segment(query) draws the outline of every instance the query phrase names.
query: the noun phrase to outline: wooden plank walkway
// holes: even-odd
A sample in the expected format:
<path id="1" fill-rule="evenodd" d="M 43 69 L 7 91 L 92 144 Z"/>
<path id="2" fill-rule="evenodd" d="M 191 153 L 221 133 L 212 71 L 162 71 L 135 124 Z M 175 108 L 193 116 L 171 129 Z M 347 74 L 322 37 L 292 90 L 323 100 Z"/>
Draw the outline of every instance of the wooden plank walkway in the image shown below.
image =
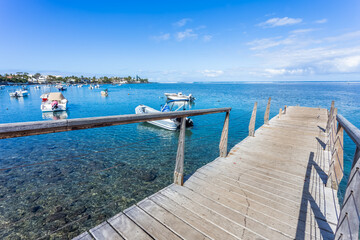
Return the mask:
<path id="1" fill-rule="evenodd" d="M 231 239 L 333 239 L 339 210 L 336 191 L 326 187 L 330 156 L 326 146 L 327 139 L 325 131 L 328 116 L 327 109 L 299 107 L 288 107 L 285 114 L 275 117 L 256 131 L 254 137 L 248 137 L 233 147 L 227 157 L 220 157 L 199 169 L 182 186 L 173 184 L 158 192 L 74 239 Z"/>

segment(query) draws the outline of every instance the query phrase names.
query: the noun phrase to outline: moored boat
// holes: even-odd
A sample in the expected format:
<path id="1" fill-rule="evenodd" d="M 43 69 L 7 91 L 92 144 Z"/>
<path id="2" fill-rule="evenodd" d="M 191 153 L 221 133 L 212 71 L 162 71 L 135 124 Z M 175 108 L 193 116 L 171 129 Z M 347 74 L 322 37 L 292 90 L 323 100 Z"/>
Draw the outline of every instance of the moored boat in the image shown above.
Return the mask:
<path id="1" fill-rule="evenodd" d="M 162 106 L 160 111 L 145 105 L 140 105 L 135 108 L 135 113 L 138 114 L 156 113 L 174 111 L 178 111 L 182 109 L 186 110 L 185 109 L 185 105 L 188 100 L 172 100 L 167 102 L 164 106 Z M 181 123 L 181 118 L 176 118 L 174 119 L 167 119 L 152 121 L 148 121 L 148 124 L 149 123 L 162 128 L 173 131 L 179 128 Z M 190 127 L 193 126 L 193 122 L 191 118 L 186 118 L 186 127 Z M 180 103 L 180 105 L 178 105 L 177 109 L 173 110 L 174 107 L 176 107 L 175 103 Z"/>
<path id="2" fill-rule="evenodd" d="M 23 97 L 28 96 L 28 91 L 26 90 L 17 90 L 17 91 L 9 93 L 10 97 Z"/>
<path id="3" fill-rule="evenodd" d="M 106 90 L 101 91 L 101 95 L 104 96 L 108 96 L 108 89 L 104 89 Z"/>
<path id="4" fill-rule="evenodd" d="M 193 101 L 196 99 L 191 95 L 193 94 L 186 95 L 181 92 L 177 92 L 179 93 L 164 93 L 165 96 L 170 100 L 186 100 Z"/>
<path id="5" fill-rule="evenodd" d="M 67 106 L 68 100 L 64 97 L 62 93 L 56 92 L 50 92 L 52 93 L 48 93 L 42 94 L 40 98 L 42 99 L 41 108 L 42 111 L 45 112 L 66 111 L 67 110 Z"/>
<path id="6" fill-rule="evenodd" d="M 65 85 L 59 84 L 55 86 L 59 91 L 62 91 L 67 90 L 67 86 Z"/>

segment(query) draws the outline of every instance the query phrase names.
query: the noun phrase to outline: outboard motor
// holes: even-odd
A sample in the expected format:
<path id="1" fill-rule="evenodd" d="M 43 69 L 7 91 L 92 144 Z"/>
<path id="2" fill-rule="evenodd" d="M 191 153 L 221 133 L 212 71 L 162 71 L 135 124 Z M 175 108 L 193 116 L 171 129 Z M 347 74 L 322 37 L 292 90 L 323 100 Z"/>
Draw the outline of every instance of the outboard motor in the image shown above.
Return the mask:
<path id="1" fill-rule="evenodd" d="M 52 108 L 52 110 L 59 108 L 58 107 L 58 102 L 57 101 L 53 101 L 51 104 Z"/>

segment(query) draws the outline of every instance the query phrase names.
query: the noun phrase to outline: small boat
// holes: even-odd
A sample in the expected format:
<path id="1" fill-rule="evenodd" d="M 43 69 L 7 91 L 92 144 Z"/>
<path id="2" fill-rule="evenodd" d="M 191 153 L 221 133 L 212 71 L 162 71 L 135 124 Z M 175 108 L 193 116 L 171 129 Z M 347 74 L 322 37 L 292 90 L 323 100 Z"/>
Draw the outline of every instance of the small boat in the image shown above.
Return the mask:
<path id="1" fill-rule="evenodd" d="M 180 92 L 176 93 L 164 93 L 165 96 L 170 100 L 186 100 L 193 101 L 196 99 L 191 95 L 193 94 L 185 95 L 181 93 L 183 92 Z"/>
<path id="2" fill-rule="evenodd" d="M 94 88 L 91 84 L 89 87 L 90 90 L 94 89 Z"/>
<path id="3" fill-rule="evenodd" d="M 104 96 L 108 96 L 108 89 L 104 89 L 106 90 L 101 91 L 101 95 Z"/>
<path id="4" fill-rule="evenodd" d="M 84 85 L 80 84 L 76 86 L 79 88 L 84 87 L 82 86 Z"/>
<path id="5" fill-rule="evenodd" d="M 94 88 L 98 89 L 99 87 L 100 89 L 100 85 L 98 83 L 97 86 L 96 84 Z"/>
<path id="6" fill-rule="evenodd" d="M 67 110 L 67 106 L 68 100 L 64 97 L 62 93 L 58 92 L 50 92 L 52 93 L 48 93 L 42 94 L 40 98 L 42 99 L 41 108 L 42 111 L 45 112 L 66 111 Z"/>
<path id="7" fill-rule="evenodd" d="M 17 91 L 9 93 L 10 97 L 23 97 L 28 96 L 28 91 L 26 90 L 17 90 Z"/>
<path id="8" fill-rule="evenodd" d="M 162 112 L 177 111 L 181 109 L 185 110 L 185 107 L 186 103 L 190 100 L 170 100 L 163 106 L 161 106 L 161 110 L 159 111 L 145 105 L 140 105 L 135 108 L 135 113 L 138 114 L 157 113 Z M 173 119 L 167 119 L 152 121 L 148 121 L 148 123 L 152 124 L 165 129 L 174 131 L 175 130 L 179 128 L 181 123 L 181 118 L 177 118 Z M 193 126 L 193 122 L 191 118 L 186 118 L 186 127 L 189 127 Z M 178 107 L 174 110 L 171 110 L 176 107 Z M 180 103 L 180 105 L 177 104 Z"/>
<path id="9" fill-rule="evenodd" d="M 36 90 L 40 89 L 40 86 L 35 86 L 34 89 L 38 89 Z"/>
<path id="10" fill-rule="evenodd" d="M 55 86 L 59 91 L 62 91 L 67 90 L 67 87 L 64 85 L 59 84 Z"/>

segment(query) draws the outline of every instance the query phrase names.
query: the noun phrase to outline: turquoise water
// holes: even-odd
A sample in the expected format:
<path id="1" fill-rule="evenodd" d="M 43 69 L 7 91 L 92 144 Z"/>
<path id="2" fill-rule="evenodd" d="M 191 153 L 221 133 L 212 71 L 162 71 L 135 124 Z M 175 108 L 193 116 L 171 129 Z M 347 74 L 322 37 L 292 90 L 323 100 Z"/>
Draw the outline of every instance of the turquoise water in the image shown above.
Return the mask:
<path id="1" fill-rule="evenodd" d="M 178 133 L 161 129 L 145 123 L 101 128 L 0 140 L 0 227 L 0 239 L 38 238 L 48 234 L 51 239 L 65 239 L 73 237 L 171 183 L 174 169 L 178 137 Z M 329 108 L 333 99 L 339 113 L 360 128 L 360 83 L 286 83 L 190 84 L 143 84 L 116 86 L 109 85 L 93 90 L 86 88 L 69 87 L 63 94 L 69 101 L 69 109 L 65 115 L 55 116 L 43 116 L 40 107 L 41 102 L 40 95 L 51 90 L 43 87 L 39 90 L 29 87 L 30 96 L 19 99 L 10 99 L 8 92 L 16 87 L 8 87 L 4 90 L 0 90 L 0 123 L 32 121 L 40 121 L 44 118 L 73 118 L 116 115 L 134 113 L 135 106 L 142 104 L 158 109 L 165 101 L 163 93 L 181 91 L 187 94 L 192 93 L 196 98 L 195 104 L 189 107 L 193 109 L 231 107 L 229 135 L 229 149 L 248 135 L 248 125 L 254 102 L 258 101 L 258 109 L 256 127 L 261 127 L 268 96 L 272 97 L 270 117 L 276 116 L 281 107 L 294 105 Z M 218 156 L 218 146 L 225 113 L 193 117 L 194 127 L 186 131 L 185 175 L 189 175 Z M 349 171 L 355 146 L 349 138 L 345 135 L 345 172 Z M 109 97 L 101 97 L 100 90 L 109 87 Z M 347 179 L 347 175 L 342 182 L 339 196 L 342 196 Z"/>

